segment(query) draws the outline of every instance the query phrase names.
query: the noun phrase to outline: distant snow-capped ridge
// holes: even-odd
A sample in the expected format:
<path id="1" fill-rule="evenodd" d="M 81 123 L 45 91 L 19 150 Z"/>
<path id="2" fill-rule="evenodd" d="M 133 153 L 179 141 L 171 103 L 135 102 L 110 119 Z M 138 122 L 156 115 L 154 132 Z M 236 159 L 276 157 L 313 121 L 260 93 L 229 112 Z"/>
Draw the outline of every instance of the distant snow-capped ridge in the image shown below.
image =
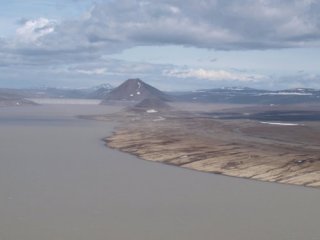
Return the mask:
<path id="1" fill-rule="evenodd" d="M 263 95 L 293 95 L 308 96 L 313 95 L 312 93 L 298 92 L 271 92 L 267 93 L 264 93 L 258 94 L 262 96 Z"/>
<path id="2" fill-rule="evenodd" d="M 109 90 L 114 88 L 111 84 L 107 83 L 103 83 L 105 84 L 102 84 L 92 87 L 93 90 L 104 89 L 109 89 Z"/>
<path id="3" fill-rule="evenodd" d="M 293 89 L 289 89 L 277 91 L 269 91 L 271 92 L 260 94 L 263 95 L 288 95 L 305 96 L 311 96 L 315 94 L 319 93 L 319 90 L 314 89 L 310 88 L 295 88 Z"/>

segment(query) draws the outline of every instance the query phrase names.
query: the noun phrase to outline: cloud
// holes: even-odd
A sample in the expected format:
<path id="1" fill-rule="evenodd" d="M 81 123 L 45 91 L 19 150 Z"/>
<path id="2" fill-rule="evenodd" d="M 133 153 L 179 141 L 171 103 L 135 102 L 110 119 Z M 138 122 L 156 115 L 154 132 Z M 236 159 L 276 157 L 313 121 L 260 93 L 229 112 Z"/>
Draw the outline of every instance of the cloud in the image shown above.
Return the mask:
<path id="1" fill-rule="evenodd" d="M 315 88 L 320 89 L 320 75 L 318 74 L 307 73 L 302 71 L 295 74 L 288 75 L 279 77 L 275 82 L 274 80 L 274 87 L 279 88 Z"/>
<path id="2" fill-rule="evenodd" d="M 97 68 L 89 70 L 81 69 L 76 70 L 77 73 L 80 73 L 88 75 L 102 75 L 106 74 L 107 70 L 107 68 Z"/>
<path id="3" fill-rule="evenodd" d="M 161 1 L 149 0 L 139 0 L 135 1 L 123 0 L 111 1 L 97 3 L 85 14 L 80 19 L 58 23 L 44 18 L 29 20 L 17 29 L 17 36 L 26 41 L 30 42 L 29 48 L 34 48 L 34 42 L 38 39 L 37 47 L 44 51 L 64 50 L 75 51 L 80 49 L 91 50 L 98 49 L 107 53 L 111 53 L 135 46 L 154 45 L 179 45 L 222 50 L 282 48 L 320 46 L 320 17 L 317 13 L 320 9 L 320 2 L 308 0 L 245 0 L 241 1 L 235 0 L 226 1 L 222 0 L 165 0 Z"/>
<path id="4" fill-rule="evenodd" d="M 136 45 L 151 45 L 172 44 L 204 48 L 229 50 L 238 49 L 262 49 L 296 47 L 319 45 L 320 32 L 319 17 L 314 10 L 320 10 L 320 3 L 316 1 L 286 0 L 246 0 L 240 1 L 232 0 L 228 1 L 220 0 L 203 0 L 199 1 L 191 0 L 137 1 L 119 0 L 95 5 L 90 11 L 86 19 L 78 23 L 82 30 L 83 37 L 88 39 L 92 43 L 110 43 L 115 42 Z"/>
<path id="5" fill-rule="evenodd" d="M 168 65 L 162 65 L 139 62 L 124 61 L 113 59 L 104 59 L 100 61 L 88 62 L 74 64 L 66 69 L 63 69 L 62 72 L 70 74 L 96 75 L 113 76 L 121 76 L 125 77 L 136 76 L 145 77 L 151 75 L 160 75 L 164 67 L 168 67 Z"/>
<path id="6" fill-rule="evenodd" d="M 220 50 L 255 50 L 316 47 L 320 47 L 320 1 L 304 0 L 193 0 L 164 0 L 160 1 L 152 0 L 110 0 L 97 2 L 79 18 L 70 20 L 58 21 L 44 17 L 20 21 L 13 38 L 0 38 L 0 68 L 7 70 L 2 73 L 2 79 L 11 77 L 22 78 L 29 74 L 31 78 L 40 78 L 39 73 L 48 78 L 57 78 L 57 73 L 62 80 L 74 76 L 87 79 L 96 77 L 115 76 L 123 78 L 131 75 L 154 78 L 160 78 L 169 77 L 176 80 L 190 79 L 200 80 L 218 83 L 242 84 L 250 82 L 268 86 L 276 82 L 271 80 L 266 76 L 257 74 L 230 70 L 220 69 L 182 67 L 142 63 L 124 62 L 113 60 L 106 60 L 106 56 L 137 46 L 151 46 L 176 45 L 190 47 Z M 313 86 L 319 85 L 319 77 L 314 80 L 301 80 L 291 75 L 291 81 L 308 83 L 312 81 Z M 289 84 L 290 80 L 282 78 L 278 83 Z M 216 58 L 210 61 L 215 62 Z"/>
<path id="7" fill-rule="evenodd" d="M 24 21 L 20 27 L 16 30 L 16 37 L 18 41 L 27 42 L 34 42 L 38 40 L 39 38 L 44 36 L 50 33 L 54 32 L 54 27 L 56 23 L 55 21 L 47 19 L 48 18 L 39 18 L 37 19 Z"/>
<path id="8" fill-rule="evenodd" d="M 259 82 L 268 78 L 266 76 L 255 74 L 250 74 L 244 73 L 234 72 L 223 70 L 206 70 L 201 68 L 199 69 L 176 69 L 164 70 L 163 74 L 166 76 L 180 78 L 191 78 L 208 80 L 213 81 L 229 81 L 250 82 Z"/>

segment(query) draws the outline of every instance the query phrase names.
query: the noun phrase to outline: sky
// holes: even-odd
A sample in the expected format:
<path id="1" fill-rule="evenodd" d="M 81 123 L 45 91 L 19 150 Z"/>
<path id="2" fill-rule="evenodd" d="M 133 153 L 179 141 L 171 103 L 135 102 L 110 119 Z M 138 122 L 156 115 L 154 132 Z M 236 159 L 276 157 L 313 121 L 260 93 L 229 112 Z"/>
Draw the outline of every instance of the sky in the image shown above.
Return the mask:
<path id="1" fill-rule="evenodd" d="M 320 1 L 314 0 L 166 0 L 159 1 L 151 0 L 0 0 L 0 87 L 17 88 L 32 88 L 53 87 L 84 88 L 106 83 L 116 86 L 128 78 L 139 78 L 161 89 L 174 91 L 235 86 L 265 89 L 312 88 L 320 88 Z"/>

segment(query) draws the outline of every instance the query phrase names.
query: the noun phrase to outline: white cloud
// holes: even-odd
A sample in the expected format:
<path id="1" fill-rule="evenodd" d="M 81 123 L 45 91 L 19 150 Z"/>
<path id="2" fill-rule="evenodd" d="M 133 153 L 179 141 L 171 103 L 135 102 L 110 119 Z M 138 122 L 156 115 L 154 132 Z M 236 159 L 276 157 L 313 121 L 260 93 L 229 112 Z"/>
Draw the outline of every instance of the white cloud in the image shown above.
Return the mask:
<path id="1" fill-rule="evenodd" d="M 319 15 L 320 1 L 282 0 L 277 1 L 269 0 L 245 0 L 241 1 L 235 0 L 226 1 L 222 0 L 167 0 L 159 1 L 151 0 L 147 1 L 143 0 L 132 1 L 124 0 L 96 3 L 81 19 L 63 22 L 58 24 L 51 20 L 44 18 L 26 21 L 17 31 L 18 37 L 28 42 L 40 41 L 39 47 L 47 46 L 52 51 L 83 49 L 89 50 L 96 49 L 107 52 L 114 52 L 135 46 L 170 44 L 222 50 L 247 49 L 263 49 L 312 46 L 320 46 L 320 19 Z M 54 31 L 55 35 L 47 35 Z"/>
<path id="2" fill-rule="evenodd" d="M 78 73 L 89 75 L 102 75 L 106 74 L 107 70 L 107 68 L 97 68 L 93 69 L 89 69 L 91 70 L 85 69 L 80 69 L 74 70 Z"/>
<path id="3" fill-rule="evenodd" d="M 181 12 L 180 10 L 181 9 L 175 6 L 170 5 L 169 8 L 169 9 L 172 13 L 177 14 Z"/>
<path id="4" fill-rule="evenodd" d="M 256 74 L 251 74 L 234 72 L 223 70 L 206 70 L 201 68 L 199 69 L 175 69 L 165 70 L 163 73 L 165 76 L 181 78 L 192 78 L 208 80 L 215 81 L 219 81 L 223 80 L 230 81 L 251 82 L 257 82 L 263 80 L 264 80 L 268 77 L 262 75 Z"/>
<path id="5" fill-rule="evenodd" d="M 32 20 L 28 20 L 21 26 L 16 30 L 17 39 L 20 41 L 25 42 L 34 42 L 38 40 L 39 38 L 44 36 L 54 31 L 56 22 L 54 20 L 50 20 L 46 18 L 40 18 Z"/>

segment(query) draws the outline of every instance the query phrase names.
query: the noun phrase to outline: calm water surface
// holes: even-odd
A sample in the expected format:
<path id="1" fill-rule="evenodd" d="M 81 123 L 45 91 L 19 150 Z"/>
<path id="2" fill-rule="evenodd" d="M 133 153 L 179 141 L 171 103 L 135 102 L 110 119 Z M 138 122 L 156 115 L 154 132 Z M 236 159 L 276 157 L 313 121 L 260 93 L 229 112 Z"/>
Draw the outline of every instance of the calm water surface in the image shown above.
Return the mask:
<path id="1" fill-rule="evenodd" d="M 203 239 L 232 240 L 320 240 L 320 191 L 316 189 L 258 182 L 203 173 L 140 160 L 135 157 L 105 147 L 100 139 L 113 132 L 112 124 L 78 119 L 72 116 L 80 114 L 92 114 L 116 111 L 116 108 L 97 106 L 44 106 L 40 107 L 0 108 L 0 240 L 166 240 L 199 240 Z"/>

